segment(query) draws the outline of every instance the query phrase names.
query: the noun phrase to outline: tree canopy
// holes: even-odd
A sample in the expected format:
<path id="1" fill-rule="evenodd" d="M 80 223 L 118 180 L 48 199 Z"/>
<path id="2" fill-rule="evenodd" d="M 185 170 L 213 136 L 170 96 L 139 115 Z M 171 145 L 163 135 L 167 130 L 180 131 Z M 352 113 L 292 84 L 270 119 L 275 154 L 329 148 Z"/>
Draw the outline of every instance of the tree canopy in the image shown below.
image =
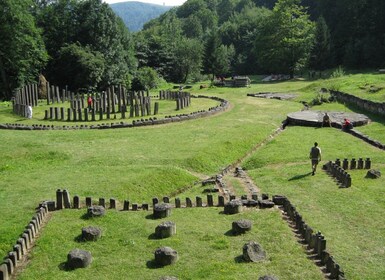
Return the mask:
<path id="1" fill-rule="evenodd" d="M 27 83 L 35 81 L 38 75 L 43 68 L 48 58 L 41 35 L 41 31 L 36 26 L 34 18 L 31 13 L 32 1 L 26 0 L 1 0 L 0 13 L 0 99 L 10 99 L 14 90 L 22 86 Z"/>
<path id="2" fill-rule="evenodd" d="M 36 80 L 39 73 L 43 73 L 51 83 L 61 86 L 67 85 L 74 90 L 85 87 L 102 89 L 109 85 L 123 83 L 129 86 L 133 81 L 148 84 L 145 78 L 138 80 L 138 74 L 147 75 L 149 80 L 154 80 L 154 73 L 171 82 L 182 83 L 194 80 L 206 73 L 211 78 L 217 75 L 278 73 L 293 76 L 296 71 L 308 68 L 321 71 L 340 65 L 357 69 L 372 67 L 385 67 L 385 1 L 377 0 L 189 0 L 145 24 L 141 32 L 131 33 L 108 5 L 99 0 L 0 0 L 0 99 L 11 99 L 13 90 L 27 83 Z"/>

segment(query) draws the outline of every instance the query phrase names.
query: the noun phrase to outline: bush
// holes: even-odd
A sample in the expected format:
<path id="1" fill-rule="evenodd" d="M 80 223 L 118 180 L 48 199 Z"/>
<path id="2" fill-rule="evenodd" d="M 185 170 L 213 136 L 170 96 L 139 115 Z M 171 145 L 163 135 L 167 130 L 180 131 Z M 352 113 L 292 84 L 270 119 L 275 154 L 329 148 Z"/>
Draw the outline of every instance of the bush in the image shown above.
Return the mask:
<path id="1" fill-rule="evenodd" d="M 149 90 L 157 87 L 160 82 L 160 79 L 157 72 L 153 69 L 149 67 L 143 67 L 139 69 L 138 70 L 136 76 L 132 79 L 131 89 L 136 91 L 141 90 Z"/>

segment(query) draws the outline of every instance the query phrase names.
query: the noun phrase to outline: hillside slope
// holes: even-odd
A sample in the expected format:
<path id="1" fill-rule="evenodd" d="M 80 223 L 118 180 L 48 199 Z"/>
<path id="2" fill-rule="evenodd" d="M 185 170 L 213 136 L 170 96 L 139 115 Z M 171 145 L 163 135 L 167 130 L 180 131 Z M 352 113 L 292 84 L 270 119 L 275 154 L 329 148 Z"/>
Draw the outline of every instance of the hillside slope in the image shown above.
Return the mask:
<path id="1" fill-rule="evenodd" d="M 173 7 L 171 6 L 165 6 L 139 2 L 133 1 L 131 2 L 124 2 L 120 3 L 110 4 L 110 6 L 117 15 L 122 18 L 125 24 L 129 29 L 130 31 L 135 32 L 141 30 L 144 24 L 149 21 L 159 16 Z"/>

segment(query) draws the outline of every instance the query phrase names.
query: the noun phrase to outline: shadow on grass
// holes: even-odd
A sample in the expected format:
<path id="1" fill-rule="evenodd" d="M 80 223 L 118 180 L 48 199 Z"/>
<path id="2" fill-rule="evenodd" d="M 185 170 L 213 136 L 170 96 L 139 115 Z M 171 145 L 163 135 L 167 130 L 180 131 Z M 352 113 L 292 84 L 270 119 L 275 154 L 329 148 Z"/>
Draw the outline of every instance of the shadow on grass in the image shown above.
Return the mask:
<path id="1" fill-rule="evenodd" d="M 149 235 L 148 239 L 151 240 L 159 240 L 160 238 L 159 239 L 155 233 L 153 233 Z"/>
<path id="2" fill-rule="evenodd" d="M 150 215 L 146 215 L 145 218 L 146 219 L 154 220 L 155 219 L 153 214 L 148 214 Z"/>
<path id="3" fill-rule="evenodd" d="M 65 271 L 73 271 L 74 269 L 68 266 L 67 263 L 68 262 L 63 262 L 59 264 L 58 267 L 60 270 Z"/>
<path id="4" fill-rule="evenodd" d="M 83 234 L 80 234 L 74 238 L 74 241 L 78 243 L 85 243 L 85 241 L 82 235 Z"/>
<path id="5" fill-rule="evenodd" d="M 147 268 L 152 269 L 158 269 L 163 267 L 159 265 L 154 261 L 156 260 L 150 260 L 149 262 L 148 260 L 146 264 Z"/>
<path id="6" fill-rule="evenodd" d="M 234 234 L 233 230 L 228 230 L 228 231 L 224 233 L 224 235 L 230 237 L 234 237 L 238 235 Z"/>
<path id="7" fill-rule="evenodd" d="M 240 255 L 234 258 L 235 263 L 245 263 L 245 261 L 243 257 L 243 255 Z"/>
<path id="8" fill-rule="evenodd" d="M 313 173 L 311 172 L 307 172 L 309 173 L 294 176 L 288 179 L 288 181 L 299 180 L 311 175 Z"/>
<path id="9" fill-rule="evenodd" d="M 88 213 L 84 213 L 80 218 L 83 220 L 88 220 L 92 218 Z"/>

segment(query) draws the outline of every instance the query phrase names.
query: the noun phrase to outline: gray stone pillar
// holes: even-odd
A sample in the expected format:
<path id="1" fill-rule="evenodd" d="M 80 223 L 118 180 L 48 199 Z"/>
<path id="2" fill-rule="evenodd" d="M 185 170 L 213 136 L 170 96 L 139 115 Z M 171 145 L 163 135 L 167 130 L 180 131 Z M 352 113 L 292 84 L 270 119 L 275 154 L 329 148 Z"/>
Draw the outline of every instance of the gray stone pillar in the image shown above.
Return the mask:
<path id="1" fill-rule="evenodd" d="M 370 158 L 366 158 L 365 163 L 365 169 L 370 169 L 371 167 L 371 162 Z"/>
<path id="2" fill-rule="evenodd" d="M 59 210 L 63 209 L 63 192 L 59 188 L 56 192 L 56 209 Z"/>
<path id="3" fill-rule="evenodd" d="M 202 207 L 203 205 L 202 198 L 198 196 L 196 196 L 196 207 Z"/>
<path id="4" fill-rule="evenodd" d="M 84 118 L 87 123 L 89 120 L 89 116 L 88 115 L 89 111 L 88 113 L 88 108 L 84 108 L 84 117 L 86 118 Z"/>
<path id="5" fill-rule="evenodd" d="M 181 208 L 181 203 L 180 198 L 175 198 L 175 207 L 177 208 Z"/>
<path id="6" fill-rule="evenodd" d="M 99 198 L 99 205 L 103 207 L 104 209 L 105 207 L 105 199 L 103 198 Z"/>
<path id="7" fill-rule="evenodd" d="M 124 211 L 128 211 L 129 209 L 129 204 L 130 204 L 128 200 L 126 200 L 124 201 L 124 205 L 123 209 Z"/>
<path id="8" fill-rule="evenodd" d="M 65 120 L 65 109 L 66 108 L 62 107 L 60 109 L 60 120 L 63 121 Z"/>
<path id="9" fill-rule="evenodd" d="M 74 196 L 73 201 L 73 208 L 75 209 L 79 209 L 80 207 L 80 200 L 79 196 Z"/>
<path id="10" fill-rule="evenodd" d="M 192 208 L 192 203 L 191 199 L 187 197 L 186 200 L 186 207 L 190 208 L 191 206 Z"/>
<path id="11" fill-rule="evenodd" d="M 220 207 L 224 207 L 225 203 L 225 201 L 224 196 L 220 195 L 219 197 L 218 195 L 218 206 Z"/>
<path id="12" fill-rule="evenodd" d="M 155 102 L 154 107 L 154 115 L 157 115 L 159 111 L 159 102 Z"/>
<path id="13" fill-rule="evenodd" d="M 86 205 L 87 207 L 91 207 L 92 205 L 92 198 L 90 197 L 86 197 Z"/>
<path id="14" fill-rule="evenodd" d="M 116 200 L 114 198 L 110 198 L 110 208 L 112 209 L 116 209 Z"/>
<path id="15" fill-rule="evenodd" d="M 63 190 L 63 195 L 64 207 L 67 208 L 71 208 L 70 197 L 69 192 L 67 190 Z"/>
<path id="16" fill-rule="evenodd" d="M 345 158 L 343 161 L 342 165 L 343 169 L 348 170 L 348 168 L 349 164 L 348 159 Z"/>
<path id="17" fill-rule="evenodd" d="M 210 207 L 214 206 L 213 203 L 213 196 L 210 194 L 208 194 L 207 197 L 207 205 Z"/>
<path id="18" fill-rule="evenodd" d="M 157 197 L 155 197 L 152 199 L 153 207 L 157 204 L 159 203 L 159 201 Z"/>
<path id="19" fill-rule="evenodd" d="M 357 169 L 363 169 L 364 166 L 364 162 L 362 158 L 359 158 L 357 164 Z"/>
<path id="20" fill-rule="evenodd" d="M 356 169 L 356 160 L 353 158 L 351 161 L 351 165 L 350 169 L 353 169 L 351 170 Z"/>

